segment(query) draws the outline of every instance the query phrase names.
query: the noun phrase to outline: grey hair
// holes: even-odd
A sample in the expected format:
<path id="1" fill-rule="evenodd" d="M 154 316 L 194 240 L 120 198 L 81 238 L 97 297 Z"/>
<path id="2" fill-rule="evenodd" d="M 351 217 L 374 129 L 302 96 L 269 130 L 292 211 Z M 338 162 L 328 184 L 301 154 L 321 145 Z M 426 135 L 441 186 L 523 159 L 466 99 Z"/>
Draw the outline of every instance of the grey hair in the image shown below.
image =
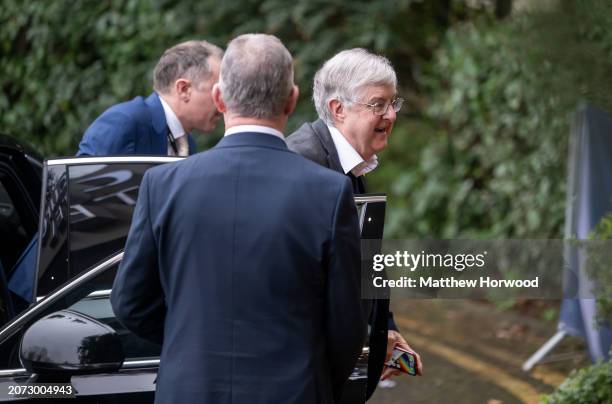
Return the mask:
<path id="1" fill-rule="evenodd" d="M 217 46 L 206 41 L 200 41 L 192 40 L 175 45 L 165 51 L 158 62 L 154 70 L 154 88 L 158 93 L 166 94 L 170 91 L 176 80 L 183 78 L 188 79 L 197 84 L 206 79 L 212 74 L 211 67 L 209 61 L 210 56 L 220 59 L 223 55 L 223 51 Z"/>
<path id="2" fill-rule="evenodd" d="M 315 75 L 313 87 L 313 101 L 319 117 L 329 125 L 333 125 L 333 119 L 327 103 L 332 99 L 337 99 L 344 102 L 351 103 L 366 86 L 376 85 L 387 85 L 396 88 L 397 84 L 396 74 L 389 60 L 382 56 L 373 54 L 361 47 L 348 50 L 341 51 L 330 59 L 319 69 Z"/>
<path id="3" fill-rule="evenodd" d="M 237 37 L 230 42 L 222 60 L 219 84 L 223 99 L 228 110 L 242 117 L 265 119 L 272 119 L 281 115 L 293 87 L 293 63 L 291 54 L 276 36 L 263 34 L 245 34 Z"/>

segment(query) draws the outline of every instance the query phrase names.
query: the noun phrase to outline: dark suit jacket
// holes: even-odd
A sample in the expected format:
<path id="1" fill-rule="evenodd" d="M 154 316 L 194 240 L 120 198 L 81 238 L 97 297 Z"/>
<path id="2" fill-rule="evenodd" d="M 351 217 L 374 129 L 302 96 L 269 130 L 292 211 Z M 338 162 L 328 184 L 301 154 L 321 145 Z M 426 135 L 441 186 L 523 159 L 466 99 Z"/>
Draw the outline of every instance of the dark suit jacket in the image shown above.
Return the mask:
<path id="1" fill-rule="evenodd" d="M 311 123 L 305 123 L 295 132 L 287 138 L 287 143 L 290 149 L 321 165 L 344 174 L 335 145 L 326 124 L 321 119 Z M 381 375 L 386 354 L 387 336 L 387 329 L 398 330 L 393 318 L 393 314 L 389 310 L 389 299 L 378 299 L 373 302 L 373 307 L 369 322 L 372 328 L 369 341 L 370 349 L 368 364 L 368 378 L 367 399 L 373 394 Z M 357 178 L 350 176 L 352 181 L 353 189 L 356 194 L 366 192 L 365 178 L 361 176 Z"/>
<path id="2" fill-rule="evenodd" d="M 144 175 L 125 250 L 125 254 L 113 286 L 111 302 L 118 319 L 137 335 L 162 343 L 161 363 L 157 381 L 156 403 L 330 403 L 339 397 L 343 385 L 353 369 L 365 339 L 367 322 L 360 311 L 359 229 L 350 182 L 345 177 L 317 165 L 289 151 L 284 141 L 271 135 L 258 133 L 238 133 L 223 138 L 215 148 L 179 162 L 152 168 Z"/>
<path id="3" fill-rule="evenodd" d="M 167 155 L 168 147 L 168 129 L 163 108 L 157 93 L 153 92 L 146 100 L 142 97 L 137 97 L 130 101 L 114 105 L 108 109 L 94 121 L 86 131 L 79 145 L 77 156 L 140 155 Z M 194 154 L 196 150 L 195 142 L 192 136 L 188 134 L 190 154 Z"/>

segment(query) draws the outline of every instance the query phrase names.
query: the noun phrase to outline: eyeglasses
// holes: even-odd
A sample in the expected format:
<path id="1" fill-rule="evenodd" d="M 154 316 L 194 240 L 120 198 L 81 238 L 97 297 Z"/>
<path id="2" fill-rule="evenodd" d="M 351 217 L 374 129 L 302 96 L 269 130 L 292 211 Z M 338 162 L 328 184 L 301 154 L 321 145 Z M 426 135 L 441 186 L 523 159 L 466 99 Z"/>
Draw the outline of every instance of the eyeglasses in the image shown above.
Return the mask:
<path id="1" fill-rule="evenodd" d="M 351 101 L 353 102 L 362 105 L 366 106 L 372 109 L 373 113 L 378 116 L 381 116 L 386 114 L 390 105 L 396 113 L 400 111 L 403 104 L 404 100 L 403 98 L 397 98 L 389 102 L 382 103 L 378 102 L 373 104 L 360 102 L 356 101 Z"/>

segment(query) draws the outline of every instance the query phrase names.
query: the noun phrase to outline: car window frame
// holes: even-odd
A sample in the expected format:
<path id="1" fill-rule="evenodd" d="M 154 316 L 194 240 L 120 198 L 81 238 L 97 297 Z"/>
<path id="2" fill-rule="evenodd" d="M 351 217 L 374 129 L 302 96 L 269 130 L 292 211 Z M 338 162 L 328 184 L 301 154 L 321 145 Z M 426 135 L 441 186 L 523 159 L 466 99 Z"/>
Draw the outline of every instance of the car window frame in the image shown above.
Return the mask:
<path id="1" fill-rule="evenodd" d="M 143 164 L 148 165 L 152 168 L 161 164 L 179 161 L 185 157 L 159 156 L 88 156 L 80 157 L 54 158 L 45 160 L 43 168 L 43 188 L 44 194 L 41 199 L 41 204 L 39 224 L 39 238 L 35 282 L 33 286 L 33 292 L 36 296 L 45 295 L 77 276 L 90 265 L 95 265 L 95 261 L 91 262 L 86 266 L 77 265 L 71 261 L 73 255 L 71 237 L 72 220 L 71 213 L 72 196 L 70 192 L 72 179 L 69 175 L 74 168 L 101 165 L 112 166 L 116 164 L 130 165 L 135 164 Z M 116 248 L 97 258 L 102 259 L 120 250 L 123 246 L 116 246 Z M 64 259 L 69 264 L 64 266 Z"/>

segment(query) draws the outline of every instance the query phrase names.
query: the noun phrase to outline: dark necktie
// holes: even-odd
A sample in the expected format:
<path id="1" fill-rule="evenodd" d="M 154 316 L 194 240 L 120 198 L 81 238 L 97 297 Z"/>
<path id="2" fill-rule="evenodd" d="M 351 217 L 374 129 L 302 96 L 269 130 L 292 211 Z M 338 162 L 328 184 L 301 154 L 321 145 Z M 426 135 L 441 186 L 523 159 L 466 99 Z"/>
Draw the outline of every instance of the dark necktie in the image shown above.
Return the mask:
<path id="1" fill-rule="evenodd" d="M 365 186 L 365 182 L 363 176 L 356 177 L 352 174 L 349 171 L 348 176 L 351 180 L 352 185 L 354 194 L 362 194 L 366 193 Z"/>

